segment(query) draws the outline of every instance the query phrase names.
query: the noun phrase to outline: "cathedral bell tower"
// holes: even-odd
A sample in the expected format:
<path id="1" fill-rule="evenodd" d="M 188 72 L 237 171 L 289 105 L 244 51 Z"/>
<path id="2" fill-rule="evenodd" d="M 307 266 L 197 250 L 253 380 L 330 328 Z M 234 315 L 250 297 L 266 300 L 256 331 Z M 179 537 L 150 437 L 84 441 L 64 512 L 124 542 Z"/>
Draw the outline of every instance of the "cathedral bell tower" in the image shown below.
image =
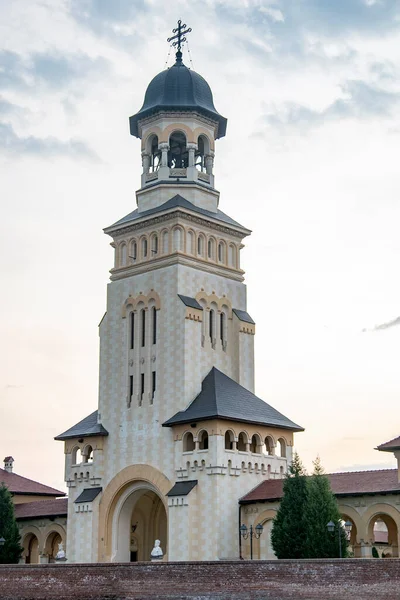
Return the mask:
<path id="1" fill-rule="evenodd" d="M 68 540 L 76 540 L 85 530 L 83 543 L 68 541 L 68 555 L 71 562 L 88 561 L 82 548 L 92 547 L 92 562 L 148 560 L 155 538 L 159 539 L 166 560 L 209 560 L 239 556 L 237 514 L 239 498 L 267 477 L 282 478 L 291 458 L 293 432 L 302 429 L 254 395 L 254 321 L 247 312 L 244 273 L 239 265 L 242 241 L 251 232 L 219 209 L 219 195 L 214 182 L 215 141 L 225 135 L 227 120 L 216 111 L 210 87 L 202 76 L 183 65 L 181 45 L 189 31 L 180 21 L 171 40 L 177 47 L 175 64 L 154 77 L 147 88 L 142 108 L 130 118 L 130 133 L 142 140 L 142 166 L 141 187 L 136 193 L 137 208 L 104 230 L 112 239 L 115 256 L 107 296 L 107 311 L 100 324 L 99 410 L 56 438 L 66 441 L 66 479 L 69 486 Z M 83 469 L 76 459 L 78 449 L 91 458 Z"/>

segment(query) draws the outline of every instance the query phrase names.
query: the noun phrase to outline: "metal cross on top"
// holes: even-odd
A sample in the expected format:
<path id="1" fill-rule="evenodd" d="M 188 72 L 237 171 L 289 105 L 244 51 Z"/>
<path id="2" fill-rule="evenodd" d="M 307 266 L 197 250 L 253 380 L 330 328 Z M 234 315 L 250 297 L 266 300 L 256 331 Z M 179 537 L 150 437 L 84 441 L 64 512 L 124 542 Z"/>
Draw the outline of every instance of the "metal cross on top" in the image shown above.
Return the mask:
<path id="1" fill-rule="evenodd" d="M 181 44 L 187 40 L 184 36 L 193 30 L 190 28 L 184 29 L 188 26 L 186 24 L 182 24 L 182 20 L 178 20 L 178 27 L 172 30 L 174 35 L 166 40 L 168 42 L 172 42 L 172 45 L 177 47 L 177 51 L 180 52 L 181 50 Z"/>

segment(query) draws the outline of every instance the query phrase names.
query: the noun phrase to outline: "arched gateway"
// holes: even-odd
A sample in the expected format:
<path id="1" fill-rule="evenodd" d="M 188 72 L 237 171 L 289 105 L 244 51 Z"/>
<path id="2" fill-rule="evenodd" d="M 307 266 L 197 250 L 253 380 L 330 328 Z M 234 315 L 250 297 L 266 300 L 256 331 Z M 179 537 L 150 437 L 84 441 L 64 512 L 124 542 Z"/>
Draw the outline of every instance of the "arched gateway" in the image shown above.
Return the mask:
<path id="1" fill-rule="evenodd" d="M 150 555 L 155 539 L 159 539 L 165 556 L 168 550 L 168 532 L 166 494 L 172 486 L 169 480 L 161 473 L 153 467 L 146 465 L 134 465 L 124 469 L 110 482 L 105 491 L 100 504 L 100 521 L 99 525 L 100 535 L 99 560 L 109 562 L 130 562 L 150 560 Z"/>

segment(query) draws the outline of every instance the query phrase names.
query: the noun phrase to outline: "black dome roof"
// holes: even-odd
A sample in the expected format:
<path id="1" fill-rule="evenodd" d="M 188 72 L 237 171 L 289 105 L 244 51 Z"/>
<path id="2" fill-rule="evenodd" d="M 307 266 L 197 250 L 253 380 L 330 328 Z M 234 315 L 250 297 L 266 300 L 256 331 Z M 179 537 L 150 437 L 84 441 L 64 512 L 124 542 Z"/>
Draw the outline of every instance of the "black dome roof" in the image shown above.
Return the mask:
<path id="1" fill-rule="evenodd" d="M 138 138 L 138 121 L 150 115 L 162 110 L 174 111 L 179 112 L 183 110 L 194 110 L 218 122 L 217 138 L 223 137 L 226 132 L 227 119 L 221 116 L 215 108 L 211 89 L 205 79 L 196 72 L 189 69 L 183 64 L 178 51 L 176 63 L 170 68 L 163 71 L 154 77 L 147 88 L 142 108 L 130 118 L 130 133 Z"/>

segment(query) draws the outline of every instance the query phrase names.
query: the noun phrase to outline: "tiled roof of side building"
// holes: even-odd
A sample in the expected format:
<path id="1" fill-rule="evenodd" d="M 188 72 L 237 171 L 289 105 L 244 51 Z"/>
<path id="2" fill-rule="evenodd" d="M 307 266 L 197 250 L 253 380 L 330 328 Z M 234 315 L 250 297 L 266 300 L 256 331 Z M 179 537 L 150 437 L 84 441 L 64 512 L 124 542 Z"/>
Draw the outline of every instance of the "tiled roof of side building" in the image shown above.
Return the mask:
<path id="1" fill-rule="evenodd" d="M 400 436 L 380 445 L 375 449 L 382 451 L 385 451 L 392 452 L 396 450 L 400 449 Z"/>
<path id="2" fill-rule="evenodd" d="M 397 469 L 389 469 L 387 470 L 375 470 L 326 474 L 330 481 L 332 491 L 337 496 L 354 496 L 384 494 L 400 494 L 400 484 L 398 480 L 398 473 Z M 255 502 L 267 502 L 281 499 L 283 495 L 283 484 L 284 480 L 267 480 L 260 484 L 239 500 L 243 504 Z"/>
<path id="3" fill-rule="evenodd" d="M 193 401 L 186 410 L 177 413 L 163 424 L 163 426 L 171 426 L 181 423 L 187 423 L 216 418 L 263 425 L 267 425 L 294 431 L 303 431 L 303 428 L 293 422 L 251 392 L 217 369 L 213 367 L 203 381 L 201 392 Z"/>
<path id="4" fill-rule="evenodd" d="M 119 226 L 162 212 L 177 208 L 183 208 L 199 214 L 205 217 L 210 218 L 241 229 L 249 233 L 249 230 L 218 209 L 217 212 L 208 211 L 197 206 L 180 195 L 178 194 L 173 197 L 161 205 L 157 207 L 141 212 L 137 209 L 127 215 L 112 225 L 104 229 L 105 232 L 111 231 Z"/>
<path id="5" fill-rule="evenodd" d="M 54 438 L 56 440 L 65 440 L 73 438 L 81 437 L 98 436 L 108 436 L 108 431 L 104 428 L 102 424 L 98 423 L 98 412 L 97 410 L 92 413 L 63 433 L 59 435 Z"/>
<path id="6" fill-rule="evenodd" d="M 17 520 L 24 520 L 29 519 L 50 517 L 51 518 L 58 516 L 62 517 L 67 516 L 68 508 L 68 498 L 60 498 L 58 499 L 46 500 L 19 504 L 15 505 L 15 515 Z"/>
<path id="7" fill-rule="evenodd" d="M 21 476 L 15 473 L 11 473 L 0 468 L 0 484 L 4 484 L 13 495 L 30 495 L 65 496 L 65 493 L 61 491 Z"/>

